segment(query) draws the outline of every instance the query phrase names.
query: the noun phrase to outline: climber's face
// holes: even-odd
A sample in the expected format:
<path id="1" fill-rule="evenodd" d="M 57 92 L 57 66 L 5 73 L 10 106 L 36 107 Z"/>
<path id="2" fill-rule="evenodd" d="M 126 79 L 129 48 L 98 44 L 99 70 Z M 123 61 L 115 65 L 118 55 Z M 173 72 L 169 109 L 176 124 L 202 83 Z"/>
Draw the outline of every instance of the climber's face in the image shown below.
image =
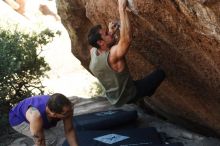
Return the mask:
<path id="1" fill-rule="evenodd" d="M 101 35 L 103 41 L 105 42 L 108 47 L 112 47 L 110 46 L 114 45 L 115 42 L 113 36 L 110 34 L 109 34 L 107 29 L 100 29 L 100 31 L 99 31 Z"/>

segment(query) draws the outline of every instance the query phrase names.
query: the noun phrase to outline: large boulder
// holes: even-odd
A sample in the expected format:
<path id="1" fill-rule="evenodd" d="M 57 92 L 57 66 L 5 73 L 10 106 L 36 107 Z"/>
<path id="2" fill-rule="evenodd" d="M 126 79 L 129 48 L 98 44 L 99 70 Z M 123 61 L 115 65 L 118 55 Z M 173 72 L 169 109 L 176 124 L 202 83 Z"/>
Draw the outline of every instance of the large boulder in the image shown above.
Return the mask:
<path id="1" fill-rule="evenodd" d="M 220 136 L 220 43 L 220 2 L 216 0 L 138 0 L 129 0 L 130 5 L 129 16 L 132 24 L 133 38 L 132 44 L 127 55 L 127 61 L 132 75 L 134 79 L 139 79 L 148 73 L 157 66 L 163 67 L 167 75 L 167 79 L 163 82 L 155 94 L 150 98 L 146 98 L 145 102 L 156 111 L 161 113 L 166 117 L 178 123 L 184 124 L 186 126 L 196 126 L 200 131 L 210 135 Z M 71 38 L 72 52 L 81 62 L 83 66 L 87 69 L 90 60 L 89 47 L 87 40 L 87 34 L 89 29 L 96 24 L 100 24 L 107 26 L 108 22 L 119 19 L 117 0 L 57 0 L 58 13 Z"/>

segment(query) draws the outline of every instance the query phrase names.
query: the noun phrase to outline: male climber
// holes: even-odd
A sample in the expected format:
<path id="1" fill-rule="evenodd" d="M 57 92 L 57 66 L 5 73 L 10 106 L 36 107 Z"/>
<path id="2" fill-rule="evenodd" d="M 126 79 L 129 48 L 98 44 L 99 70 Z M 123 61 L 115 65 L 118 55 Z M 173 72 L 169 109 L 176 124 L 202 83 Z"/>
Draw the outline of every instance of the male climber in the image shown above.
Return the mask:
<path id="1" fill-rule="evenodd" d="M 131 34 L 131 28 L 127 10 L 126 9 L 128 2 L 127 0 L 118 0 L 118 5 L 120 20 L 120 37 L 118 43 L 116 43 L 114 36 L 115 33 L 118 28 L 118 25 L 114 25 L 114 23 L 109 23 L 109 32 L 104 29 L 99 25 L 92 27 L 88 35 L 88 42 L 93 48 L 90 49 L 91 59 L 89 67 L 94 76 L 98 78 L 98 79 L 104 87 L 106 91 L 106 96 L 110 103 L 114 105 L 119 106 L 124 105 L 122 104 L 133 102 L 145 96 L 151 96 L 155 91 L 164 79 L 165 75 L 164 71 L 160 69 L 157 69 L 150 74 L 144 78 L 140 80 L 133 81 L 131 77 L 127 66 L 125 57 L 129 49 L 130 44 L 132 39 Z"/>

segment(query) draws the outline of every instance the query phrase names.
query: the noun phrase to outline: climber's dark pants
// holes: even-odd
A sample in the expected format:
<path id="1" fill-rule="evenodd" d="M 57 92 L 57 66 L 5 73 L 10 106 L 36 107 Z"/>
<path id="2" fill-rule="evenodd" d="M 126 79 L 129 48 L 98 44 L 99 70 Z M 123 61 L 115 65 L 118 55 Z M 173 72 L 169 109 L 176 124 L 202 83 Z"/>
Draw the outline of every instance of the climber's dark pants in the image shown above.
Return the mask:
<path id="1" fill-rule="evenodd" d="M 137 100 L 146 96 L 150 96 L 149 97 L 153 95 L 156 90 L 164 79 L 165 77 L 165 72 L 161 69 L 157 69 L 142 79 L 134 81 L 134 83 L 137 89 L 137 93 L 135 98 L 130 101 L 129 102 L 129 103 L 137 101 Z"/>

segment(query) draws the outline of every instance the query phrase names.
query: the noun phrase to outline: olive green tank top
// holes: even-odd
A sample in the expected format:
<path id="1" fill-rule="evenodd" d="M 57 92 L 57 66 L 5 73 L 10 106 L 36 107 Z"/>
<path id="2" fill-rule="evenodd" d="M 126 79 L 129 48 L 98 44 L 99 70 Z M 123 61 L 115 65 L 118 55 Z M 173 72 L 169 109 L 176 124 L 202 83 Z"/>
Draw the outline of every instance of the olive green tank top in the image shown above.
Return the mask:
<path id="1" fill-rule="evenodd" d="M 135 97 L 136 93 L 136 88 L 129 73 L 128 69 L 124 71 L 119 73 L 111 69 L 111 68 L 108 63 L 108 59 L 109 51 L 107 51 L 104 53 L 97 55 L 98 54 L 98 50 L 96 48 L 92 48 L 91 53 L 91 59 L 89 67 L 94 76 L 98 78 L 98 79 L 105 89 L 107 98 L 111 104 L 113 104 L 117 106 L 120 106 L 124 104 Z"/>

